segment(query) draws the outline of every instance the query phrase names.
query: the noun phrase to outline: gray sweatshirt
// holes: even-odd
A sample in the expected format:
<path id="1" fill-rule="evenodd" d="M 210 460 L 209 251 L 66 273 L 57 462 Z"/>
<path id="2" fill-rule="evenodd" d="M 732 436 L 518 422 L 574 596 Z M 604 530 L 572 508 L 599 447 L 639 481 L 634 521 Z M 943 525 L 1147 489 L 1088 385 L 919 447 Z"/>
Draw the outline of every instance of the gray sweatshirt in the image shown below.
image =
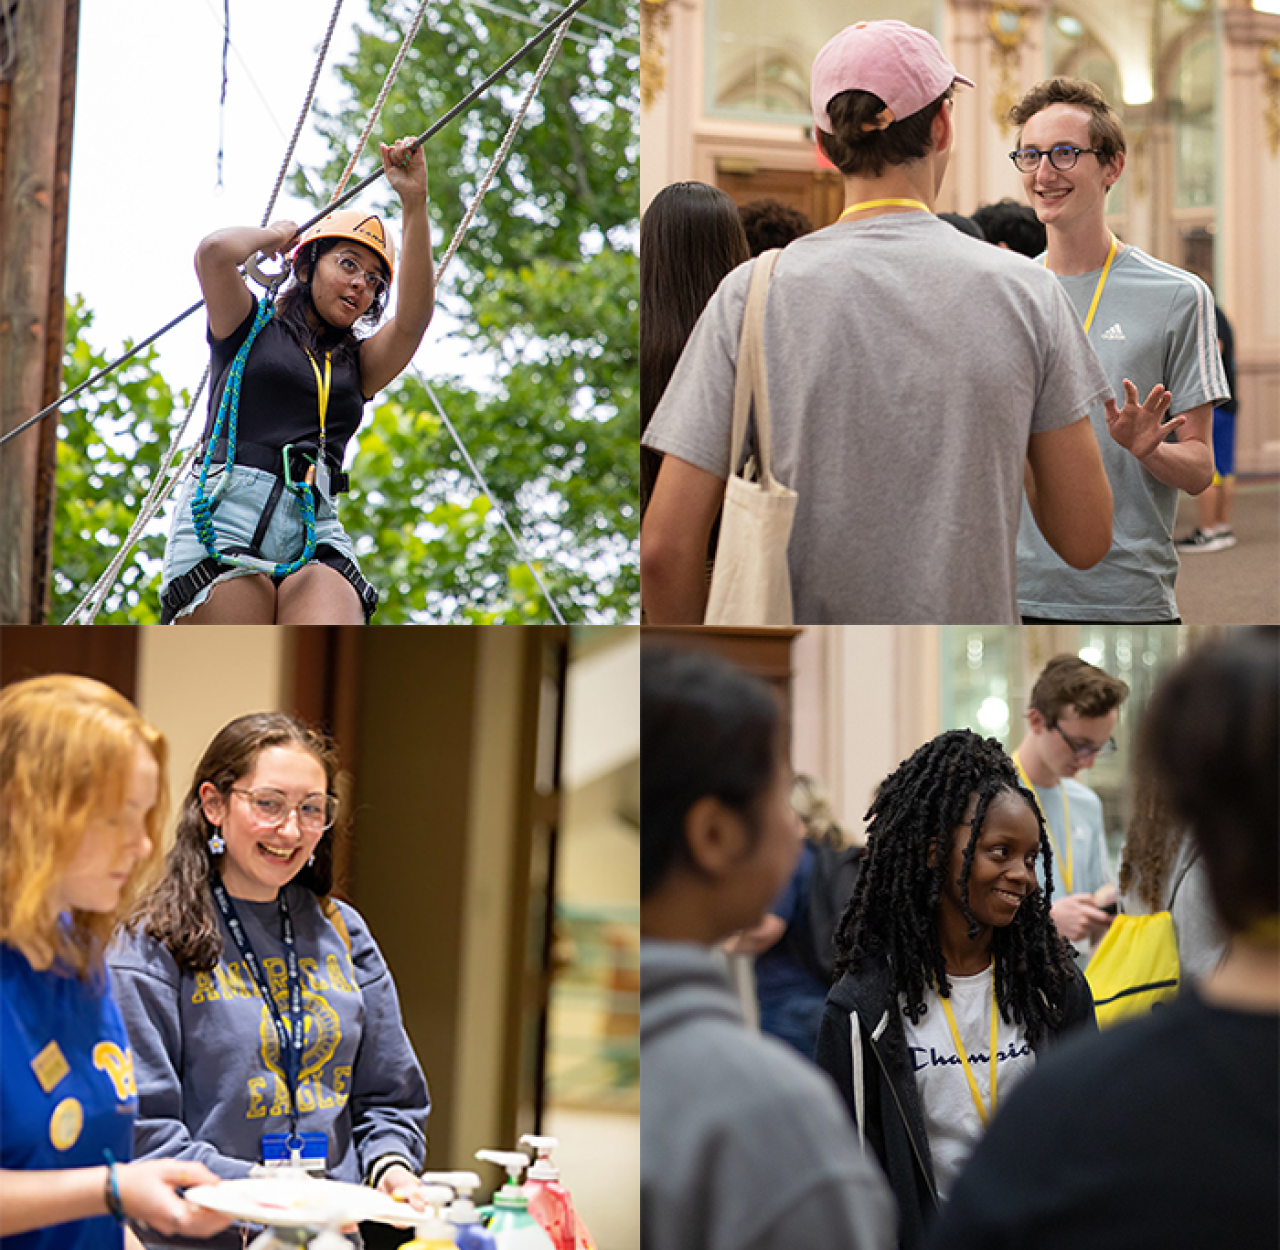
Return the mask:
<path id="1" fill-rule="evenodd" d="M 641 1133 L 641 1245 L 648 1250 L 825 1250 L 887 1250 L 896 1244 L 894 1201 L 871 1152 L 860 1152 L 849 1120 L 829 1079 L 782 1043 L 746 1029 L 738 1003 L 714 954 L 704 946 L 647 939 L 641 944 Z"/>
<path id="2" fill-rule="evenodd" d="M 262 1134 L 288 1132 L 288 1097 L 278 1036 L 270 1014 L 222 921 L 223 955 L 213 972 L 180 972 L 168 949 L 143 934 L 121 935 L 108 954 L 116 995 L 130 1035 L 138 1092 L 135 1157 L 196 1159 L 225 1179 L 245 1177 L 260 1159 Z M 307 1017 L 298 1095 L 300 1132 L 322 1132 L 328 1137 L 327 1177 L 358 1184 L 380 1156 L 397 1153 L 421 1170 L 425 1155 L 425 1127 L 430 1103 L 425 1079 L 403 1026 L 396 991 L 384 959 L 358 912 L 338 902 L 350 935 L 350 949 L 309 890 L 293 884 L 286 888 L 300 964 L 303 1002 Z M 286 972 L 278 904 L 235 900 L 236 910 L 282 1010 L 287 1013 Z"/>

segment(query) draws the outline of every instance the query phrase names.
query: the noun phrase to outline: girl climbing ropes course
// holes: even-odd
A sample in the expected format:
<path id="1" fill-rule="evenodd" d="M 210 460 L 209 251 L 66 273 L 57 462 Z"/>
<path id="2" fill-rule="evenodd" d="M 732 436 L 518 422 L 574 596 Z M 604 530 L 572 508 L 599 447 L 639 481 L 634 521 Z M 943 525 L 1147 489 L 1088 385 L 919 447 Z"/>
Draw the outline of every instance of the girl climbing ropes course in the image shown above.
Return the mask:
<path id="1" fill-rule="evenodd" d="M 391 234 L 378 216 L 350 208 L 332 211 L 300 236 L 294 222 L 219 230 L 201 241 L 194 259 L 207 310 L 213 382 L 201 450 L 181 491 L 166 548 L 161 591 L 162 622 L 209 624 L 359 624 L 371 618 L 379 595 L 361 573 L 352 543 L 337 516 L 336 497 L 347 489 L 342 463 L 346 443 L 359 427 L 364 405 L 411 363 L 434 310 L 434 273 L 427 213 L 427 171 L 421 147 L 411 138 L 380 146 L 385 175 L 401 200 L 404 238 L 398 269 Z M 293 275 L 280 294 L 254 298 L 239 268 L 257 253 L 271 258 L 292 249 Z M 362 338 L 356 329 L 376 327 L 385 310 L 390 282 L 399 273 L 395 312 L 385 324 Z"/>

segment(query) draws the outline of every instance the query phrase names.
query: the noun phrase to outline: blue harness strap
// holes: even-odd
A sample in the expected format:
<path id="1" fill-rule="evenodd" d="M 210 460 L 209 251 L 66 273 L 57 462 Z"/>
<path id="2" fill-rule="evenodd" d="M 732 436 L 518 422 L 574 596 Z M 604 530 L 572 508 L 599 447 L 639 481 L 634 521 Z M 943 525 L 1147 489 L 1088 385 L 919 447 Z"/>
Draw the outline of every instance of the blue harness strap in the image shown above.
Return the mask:
<path id="1" fill-rule="evenodd" d="M 206 448 L 191 509 L 195 533 L 209 556 L 227 565 L 253 570 L 278 579 L 300 570 L 314 558 L 316 547 L 315 500 L 309 481 L 294 482 L 290 470 L 289 447 L 284 448 L 283 457 L 285 487 L 298 498 L 304 525 L 304 545 L 301 554 L 292 562 L 272 562 L 251 554 L 241 555 L 219 550 L 217 535 L 212 518 L 213 509 L 228 487 L 235 467 L 235 454 L 241 382 L 248 355 L 258 335 L 273 315 L 274 302 L 270 297 L 259 301 L 253 325 L 232 362 L 212 429 L 206 441 Z M 225 422 L 226 428 L 224 470 L 211 496 L 206 493 L 207 479 Z"/>

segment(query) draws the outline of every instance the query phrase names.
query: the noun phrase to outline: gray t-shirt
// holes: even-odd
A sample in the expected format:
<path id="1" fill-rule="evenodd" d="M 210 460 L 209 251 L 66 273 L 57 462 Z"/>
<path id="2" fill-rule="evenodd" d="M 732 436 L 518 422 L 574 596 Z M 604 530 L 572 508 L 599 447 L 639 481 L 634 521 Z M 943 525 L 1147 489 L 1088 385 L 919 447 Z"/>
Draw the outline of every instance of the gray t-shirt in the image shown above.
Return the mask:
<path id="1" fill-rule="evenodd" d="M 796 623 L 1016 622 L 1015 545 L 1028 437 L 1077 421 L 1109 392 L 1103 375 L 1055 278 L 1025 258 L 966 236 L 922 211 L 838 224 L 792 242 L 777 260 L 765 316 L 766 355 L 774 430 L 775 475 L 800 495 L 788 554 Z M 727 478 L 736 356 L 751 268 L 750 262 L 728 275 L 700 318 L 645 436 L 644 444 Z"/>
<path id="2" fill-rule="evenodd" d="M 1174 590 L 1179 561 L 1172 539 L 1179 491 L 1158 481 L 1127 451 L 1111 438 L 1105 421 L 1105 402 L 1089 411 L 1114 495 L 1113 545 L 1102 561 L 1089 570 L 1072 569 L 1047 546 L 1024 501 L 1017 550 L 1018 600 L 1023 615 L 1085 621 L 1170 621 L 1178 616 Z M 1088 336 L 1110 380 L 1110 394 L 1122 404 L 1126 376 L 1136 386 L 1141 402 L 1158 383 L 1172 391 L 1171 416 L 1230 396 L 1218 347 L 1213 297 L 1204 283 L 1193 275 L 1152 258 L 1135 247 L 1123 246 L 1113 263 Z M 1091 273 L 1058 278 L 1084 322 L 1102 268 Z"/>

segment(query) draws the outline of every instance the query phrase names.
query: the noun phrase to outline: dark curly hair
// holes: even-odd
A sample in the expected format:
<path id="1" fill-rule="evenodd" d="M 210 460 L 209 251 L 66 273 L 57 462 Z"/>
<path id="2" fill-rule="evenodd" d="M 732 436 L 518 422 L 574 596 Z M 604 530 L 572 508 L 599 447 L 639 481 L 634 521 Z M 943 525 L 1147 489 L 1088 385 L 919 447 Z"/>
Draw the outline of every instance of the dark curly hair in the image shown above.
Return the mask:
<path id="1" fill-rule="evenodd" d="M 905 999 L 905 1014 L 915 1023 L 924 1015 L 926 990 L 934 984 L 945 998 L 951 991 L 937 923 L 938 903 L 951 865 L 952 831 L 964 823 L 972 795 L 977 797 L 960 880 L 962 909 L 974 936 L 979 926 L 969 909 L 969 883 L 975 847 L 991 803 L 1006 791 L 1019 795 L 1036 815 L 1045 884 L 1022 902 L 1011 925 L 993 930 L 994 986 L 1003 1019 L 1023 1025 L 1033 1043 L 1062 1024 L 1065 989 L 1075 975 L 1072 948 L 1058 933 L 1050 917 L 1052 853 L 1035 796 L 1021 785 L 1016 768 L 998 742 L 963 729 L 943 733 L 920 748 L 883 782 L 867 814 L 870 821 L 863 871 L 835 934 L 837 975 L 887 959 Z"/>

